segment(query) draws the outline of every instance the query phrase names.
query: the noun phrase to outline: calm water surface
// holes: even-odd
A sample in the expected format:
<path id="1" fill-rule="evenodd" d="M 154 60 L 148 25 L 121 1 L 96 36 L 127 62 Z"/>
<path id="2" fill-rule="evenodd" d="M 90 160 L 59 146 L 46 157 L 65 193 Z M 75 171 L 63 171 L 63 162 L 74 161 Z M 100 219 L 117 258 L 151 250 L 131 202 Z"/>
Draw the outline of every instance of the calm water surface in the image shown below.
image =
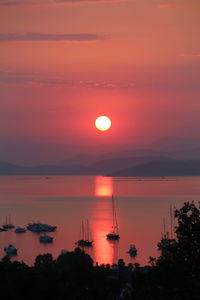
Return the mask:
<path id="1" fill-rule="evenodd" d="M 169 211 L 170 205 L 180 207 L 187 200 L 200 200 L 200 177 L 143 178 L 114 178 L 87 176 L 52 176 L 48 177 L 34 176 L 18 177 L 0 177 L 0 225 L 5 223 L 6 216 L 11 216 L 12 223 L 16 226 L 25 226 L 30 222 L 38 221 L 58 226 L 57 232 L 49 234 L 54 237 L 54 243 L 46 245 L 40 244 L 38 234 L 30 232 L 23 234 L 16 234 L 13 229 L 6 232 L 0 232 L 0 258 L 5 255 L 3 248 L 10 243 L 14 244 L 18 249 L 18 255 L 15 259 L 23 261 L 31 265 L 34 261 L 36 255 L 49 252 L 56 258 L 62 249 L 73 250 L 77 240 L 81 238 L 81 221 L 89 218 L 92 239 L 94 239 L 94 246 L 87 250 L 95 262 L 104 263 L 115 263 L 121 257 L 127 262 L 138 262 L 143 265 L 148 263 L 150 256 L 158 256 L 158 252 L 156 246 L 161 237 L 163 229 L 163 216 L 166 220 L 166 227 L 170 232 L 170 220 Z M 114 194 L 120 233 L 120 242 L 110 242 L 106 240 L 106 235 L 112 228 L 112 216 L 111 197 L 112 193 Z M 138 256 L 133 260 L 126 252 L 132 243 L 138 247 Z"/>

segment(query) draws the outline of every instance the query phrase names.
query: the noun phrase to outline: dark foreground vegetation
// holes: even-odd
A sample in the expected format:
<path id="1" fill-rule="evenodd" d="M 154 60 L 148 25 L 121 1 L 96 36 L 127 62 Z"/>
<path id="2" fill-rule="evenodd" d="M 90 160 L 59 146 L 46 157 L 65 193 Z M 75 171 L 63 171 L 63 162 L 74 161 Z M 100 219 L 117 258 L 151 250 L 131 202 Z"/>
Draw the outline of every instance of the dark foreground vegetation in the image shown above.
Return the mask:
<path id="1" fill-rule="evenodd" d="M 174 212 L 177 221 L 176 234 L 176 238 L 168 247 L 164 247 L 159 258 L 150 258 L 150 266 L 141 267 L 137 264 L 126 266 L 121 258 L 117 265 L 113 267 L 109 265 L 94 266 L 91 258 L 80 249 L 76 248 L 73 252 L 68 252 L 61 254 L 55 261 L 50 254 L 38 255 L 35 260 L 34 266 L 30 267 L 22 262 L 11 262 L 7 256 L 3 258 L 0 264 L 0 290 L 1 296 L 7 299 L 56 299 L 83 300 L 163 300 L 200 300 L 200 208 L 193 203 L 185 203 L 181 209 Z"/>

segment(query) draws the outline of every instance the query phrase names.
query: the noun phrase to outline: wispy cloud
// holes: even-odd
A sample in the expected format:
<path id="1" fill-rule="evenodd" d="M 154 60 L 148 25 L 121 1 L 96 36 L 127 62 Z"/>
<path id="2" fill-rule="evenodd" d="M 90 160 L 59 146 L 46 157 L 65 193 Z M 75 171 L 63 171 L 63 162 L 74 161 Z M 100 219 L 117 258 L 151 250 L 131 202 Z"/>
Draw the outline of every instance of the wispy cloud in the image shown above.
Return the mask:
<path id="1" fill-rule="evenodd" d="M 127 81 L 128 82 L 110 81 L 85 81 L 87 80 L 79 81 L 71 81 L 67 80 L 63 77 L 57 76 L 42 76 L 38 74 L 30 74 L 11 72 L 1 71 L 0 74 L 0 84 L 15 85 L 40 87 L 41 86 L 52 86 L 72 88 L 88 88 L 111 89 L 121 89 L 134 88 L 136 87 L 135 82 Z"/>
<path id="2" fill-rule="evenodd" d="M 181 53 L 180 56 L 183 57 L 200 57 L 200 52 L 190 52 L 186 53 Z"/>
<path id="3" fill-rule="evenodd" d="M 124 2 L 128 0 L 33 0 L 0 0 L 0 6 L 8 7 L 19 6 L 35 5 L 52 4 L 67 4 L 90 3 L 94 3 L 117 2 Z"/>
<path id="4" fill-rule="evenodd" d="M 0 75 L 0 83 L 8 84 L 21 85 L 63 85 L 67 87 L 71 86 L 71 83 L 58 77 L 52 77 L 46 76 L 48 77 L 38 76 L 38 74 L 34 75 L 26 74 L 21 74 L 9 72 L 1 72 Z"/>
<path id="5" fill-rule="evenodd" d="M 110 36 L 106 35 L 93 34 L 87 33 L 67 34 L 52 34 L 46 33 L 48 34 L 34 33 L 27 33 L 23 34 L 17 33 L 1 33 L 0 36 L 0 42 L 8 42 L 19 41 L 17 42 L 24 41 L 56 41 L 77 42 L 83 42 L 94 41 L 110 39 Z"/>
<path id="6" fill-rule="evenodd" d="M 128 81 L 126 82 L 105 81 L 81 81 L 77 84 L 81 87 L 90 88 L 102 88 L 106 89 L 129 88 L 135 88 L 136 86 L 135 82 Z"/>
<path id="7" fill-rule="evenodd" d="M 12 6 L 27 5 L 35 3 L 31 1 L 29 1 L 27 0 L 26 2 L 22 0 L 18 0 L 14 1 L 16 0 L 11 1 L 7 0 L 9 1 L 0 0 L 0 6 L 10 7 Z M 37 0 L 36 3 L 38 3 Z"/>

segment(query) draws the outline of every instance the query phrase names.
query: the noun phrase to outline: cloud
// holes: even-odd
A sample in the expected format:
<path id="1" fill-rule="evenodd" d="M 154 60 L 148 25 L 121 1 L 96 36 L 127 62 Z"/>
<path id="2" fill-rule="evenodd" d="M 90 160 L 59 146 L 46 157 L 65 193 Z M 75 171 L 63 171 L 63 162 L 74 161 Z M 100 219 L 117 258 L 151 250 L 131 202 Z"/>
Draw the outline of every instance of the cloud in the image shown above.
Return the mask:
<path id="1" fill-rule="evenodd" d="M 83 3 L 94 3 L 117 2 L 123 2 L 127 0 L 33 0 L 35 1 L 31 0 L 0 0 L 0 6 L 8 7 L 17 6 L 37 5 L 44 4 L 62 4 L 66 3 L 71 4 L 76 3 L 74 4 Z"/>
<path id="2" fill-rule="evenodd" d="M 40 87 L 41 86 L 52 86 L 72 88 L 88 88 L 111 89 L 120 89 L 134 88 L 136 87 L 135 82 L 127 81 L 128 82 L 104 81 L 71 81 L 67 80 L 63 77 L 57 76 L 41 76 L 38 74 L 30 74 L 20 73 L 1 71 L 0 74 L 0 84 L 15 85 Z"/>
<path id="3" fill-rule="evenodd" d="M 77 42 L 83 42 L 94 41 L 110 39 L 110 37 L 106 35 L 92 34 L 87 33 L 67 34 L 52 34 L 46 33 L 48 34 L 32 33 L 27 33 L 23 34 L 15 33 L 0 33 L 0 42 L 27 41 L 56 41 Z"/>
<path id="4" fill-rule="evenodd" d="M 136 86 L 135 82 L 128 81 L 126 82 L 105 81 L 81 81 L 77 84 L 81 87 L 90 88 L 101 88 L 106 89 L 129 88 L 135 88 Z"/>
<path id="5" fill-rule="evenodd" d="M 148 4 L 150 3 L 157 6 L 159 8 L 163 9 L 183 6 L 194 5 L 199 7 L 199 0 L 0 0 L 0 6 L 5 7 L 9 7 L 35 5 L 45 5 L 66 4 L 81 4 L 88 3 L 92 4 L 105 3 L 110 3 L 127 2 L 144 3 Z"/>
<path id="6" fill-rule="evenodd" d="M 187 52 L 189 53 L 183 53 L 179 55 L 182 57 L 200 57 L 200 52 L 195 52 L 197 53 L 191 52 Z"/>
<path id="7" fill-rule="evenodd" d="M 1 73 L 0 76 L 0 83 L 8 84 L 21 85 L 28 85 L 26 84 L 33 85 L 63 85 L 67 87 L 71 86 L 71 83 L 67 81 L 59 79 L 60 78 L 42 77 L 31 75 L 13 73 Z"/>
<path id="8" fill-rule="evenodd" d="M 15 0 L 11 1 L 7 0 L 9 1 L 2 1 L 0 0 L 0 6 L 7 6 L 5 7 L 13 6 L 24 5 L 29 4 L 33 4 L 33 3 L 32 1 L 28 1 L 26 2 L 22 0 L 16 1 Z"/>

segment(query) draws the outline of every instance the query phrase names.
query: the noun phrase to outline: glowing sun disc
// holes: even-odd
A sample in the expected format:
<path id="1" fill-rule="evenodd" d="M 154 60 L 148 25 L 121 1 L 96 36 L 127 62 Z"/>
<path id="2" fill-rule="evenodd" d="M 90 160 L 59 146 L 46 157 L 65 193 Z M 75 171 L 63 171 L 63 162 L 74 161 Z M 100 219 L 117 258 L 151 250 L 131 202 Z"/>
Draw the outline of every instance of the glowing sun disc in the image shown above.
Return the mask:
<path id="1" fill-rule="evenodd" d="M 111 126 L 111 120 L 106 116 L 100 116 L 96 119 L 95 124 L 96 128 L 101 131 L 105 131 L 109 129 Z"/>

